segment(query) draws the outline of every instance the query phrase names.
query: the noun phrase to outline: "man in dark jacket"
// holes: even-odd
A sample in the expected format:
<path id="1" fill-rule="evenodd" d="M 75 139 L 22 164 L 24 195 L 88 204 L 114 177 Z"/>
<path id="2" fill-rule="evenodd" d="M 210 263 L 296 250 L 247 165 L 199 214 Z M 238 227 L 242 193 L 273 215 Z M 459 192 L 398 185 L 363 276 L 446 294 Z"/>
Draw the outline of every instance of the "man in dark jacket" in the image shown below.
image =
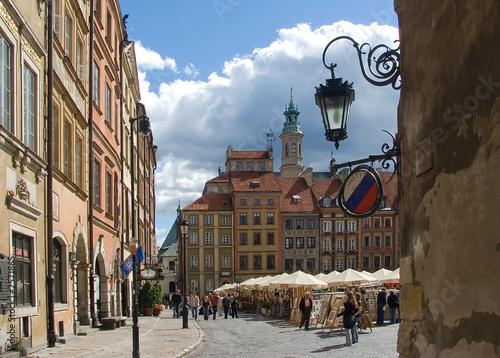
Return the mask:
<path id="1" fill-rule="evenodd" d="M 388 298 L 387 299 L 387 303 L 389 307 L 390 313 L 390 324 L 394 324 L 396 321 L 396 316 L 397 310 L 399 306 L 399 299 L 397 295 L 395 294 L 394 290 L 390 290 L 390 293 Z"/>
<path id="2" fill-rule="evenodd" d="M 377 325 L 383 325 L 384 321 L 384 310 L 385 306 L 387 303 L 387 293 L 385 287 L 383 287 L 381 291 L 377 294 Z"/>
<path id="3" fill-rule="evenodd" d="M 224 313 L 224 318 L 227 319 L 231 301 L 226 293 L 224 296 L 222 300 L 223 309 Z"/>
<path id="4" fill-rule="evenodd" d="M 176 318 L 180 318 L 180 305 L 182 302 L 182 297 L 179 290 L 175 290 L 177 291 L 172 295 L 173 313 L 173 317 Z"/>
<path id="5" fill-rule="evenodd" d="M 309 326 L 310 317 L 313 306 L 313 303 L 309 292 L 305 292 L 305 294 L 303 298 L 302 297 L 299 304 L 299 308 L 302 314 L 301 317 L 299 329 L 301 329 L 303 324 L 304 325 L 306 330 L 308 330 Z"/>

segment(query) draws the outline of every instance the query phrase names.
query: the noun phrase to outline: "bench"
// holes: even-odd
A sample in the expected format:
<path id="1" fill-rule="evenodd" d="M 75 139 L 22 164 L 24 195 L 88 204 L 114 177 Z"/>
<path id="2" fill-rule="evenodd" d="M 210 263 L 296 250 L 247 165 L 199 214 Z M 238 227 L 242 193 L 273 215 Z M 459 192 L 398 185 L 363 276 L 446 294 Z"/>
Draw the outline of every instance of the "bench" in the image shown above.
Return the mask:
<path id="1" fill-rule="evenodd" d="M 101 324 L 101 329 L 106 330 L 114 330 L 115 328 L 119 328 L 123 326 L 125 326 L 125 324 L 127 317 L 125 316 L 116 316 L 112 317 L 105 317 L 100 320 Z"/>

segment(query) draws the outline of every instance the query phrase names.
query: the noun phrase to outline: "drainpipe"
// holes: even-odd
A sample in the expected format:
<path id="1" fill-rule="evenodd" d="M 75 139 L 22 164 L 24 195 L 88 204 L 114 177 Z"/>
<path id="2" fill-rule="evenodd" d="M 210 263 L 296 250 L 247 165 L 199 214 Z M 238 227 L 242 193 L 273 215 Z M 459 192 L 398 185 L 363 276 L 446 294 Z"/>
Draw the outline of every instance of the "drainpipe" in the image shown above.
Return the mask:
<path id="1" fill-rule="evenodd" d="M 89 277 L 90 305 L 91 325 L 95 329 L 98 325 L 95 309 L 94 264 L 94 249 L 93 230 L 94 226 L 93 219 L 94 183 L 94 164 L 93 141 L 93 68 L 94 58 L 93 54 L 94 48 L 94 0 L 90 0 L 89 33 L 89 54 L 88 85 L 89 83 L 88 96 L 89 101 L 88 104 L 88 131 L 89 173 L 89 181 L 88 212 L 89 234 L 89 260 L 90 268 Z"/>
<path id="2" fill-rule="evenodd" d="M 48 0 L 47 5 L 48 9 L 47 26 L 47 45 L 48 49 L 47 60 L 47 144 L 47 177 L 46 181 L 47 221 L 47 276 L 46 280 L 47 288 L 48 329 L 47 333 L 48 343 L 48 347 L 54 347 L 58 339 L 55 333 L 54 302 L 54 286 L 53 263 L 53 143 L 54 139 L 53 126 L 53 32 L 53 13 L 54 9 L 52 0 Z"/>

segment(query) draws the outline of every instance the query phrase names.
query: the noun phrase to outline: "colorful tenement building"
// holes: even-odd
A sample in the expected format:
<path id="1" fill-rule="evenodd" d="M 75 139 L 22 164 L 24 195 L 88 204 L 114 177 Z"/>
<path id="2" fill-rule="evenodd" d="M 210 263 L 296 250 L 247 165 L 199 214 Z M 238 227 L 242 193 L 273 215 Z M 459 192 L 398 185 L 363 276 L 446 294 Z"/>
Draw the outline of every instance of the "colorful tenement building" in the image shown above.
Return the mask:
<path id="1" fill-rule="evenodd" d="M 329 173 L 318 173 L 302 166 L 302 132 L 298 119 L 299 112 L 292 99 L 284 111 L 285 121 L 281 137 L 282 145 L 282 164 L 278 173 L 273 172 L 273 149 L 271 145 L 266 151 L 234 151 L 230 145 L 226 152 L 226 171 L 206 183 L 202 196 L 179 212 L 180 220 L 187 220 L 190 225 L 187 243 L 187 275 L 188 289 L 204 294 L 226 283 L 239 282 L 251 278 L 300 270 L 314 274 L 349 268 L 373 272 L 381 268 L 394 269 L 399 267 L 399 241 L 397 183 L 396 177 L 390 180 L 392 173 L 380 172 L 384 187 L 385 197 L 381 208 L 371 218 L 357 219 L 347 217 L 337 205 L 337 198 L 345 172 L 332 178 Z M 172 238 L 164 243 L 160 252 L 172 252 L 167 250 L 175 241 L 175 231 Z M 165 287 L 175 288 L 175 281 L 171 281 Z"/>

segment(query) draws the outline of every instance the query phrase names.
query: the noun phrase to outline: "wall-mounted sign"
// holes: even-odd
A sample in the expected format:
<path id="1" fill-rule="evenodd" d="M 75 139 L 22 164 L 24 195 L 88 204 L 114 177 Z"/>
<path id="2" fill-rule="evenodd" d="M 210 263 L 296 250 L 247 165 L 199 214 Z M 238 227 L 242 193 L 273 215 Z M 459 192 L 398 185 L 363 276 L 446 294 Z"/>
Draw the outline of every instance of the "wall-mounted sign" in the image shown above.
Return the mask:
<path id="1" fill-rule="evenodd" d="M 156 278 L 157 273 L 156 270 L 147 268 L 144 269 L 140 271 L 140 276 L 142 280 L 155 280 Z"/>
<path id="2" fill-rule="evenodd" d="M 77 261 L 77 253 L 75 252 L 69 252 L 69 260 L 73 262 L 76 261 Z"/>
<path id="3" fill-rule="evenodd" d="M 372 167 L 365 165 L 360 165 L 351 172 L 342 184 L 339 195 L 339 203 L 340 207 L 347 216 L 358 218 L 362 218 L 370 216 L 379 209 L 383 198 L 383 188 L 381 180 L 377 172 Z"/>
<path id="4" fill-rule="evenodd" d="M 231 272 L 221 272 L 221 276 L 231 276 Z"/>

